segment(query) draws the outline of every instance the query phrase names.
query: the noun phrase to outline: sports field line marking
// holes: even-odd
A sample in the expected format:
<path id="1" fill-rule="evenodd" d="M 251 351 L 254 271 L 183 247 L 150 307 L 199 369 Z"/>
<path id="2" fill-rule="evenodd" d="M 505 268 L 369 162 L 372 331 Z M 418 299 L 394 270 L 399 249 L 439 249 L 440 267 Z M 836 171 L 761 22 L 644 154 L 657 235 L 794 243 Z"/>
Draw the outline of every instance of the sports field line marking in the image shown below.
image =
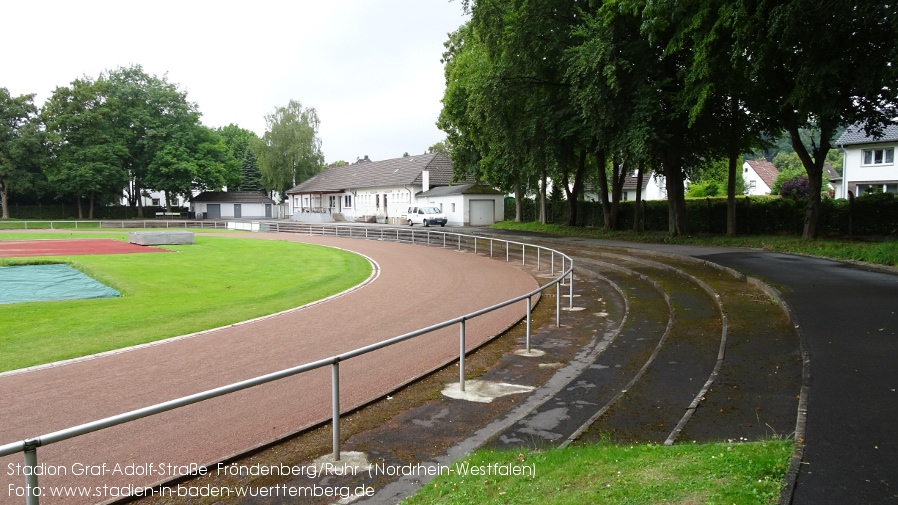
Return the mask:
<path id="1" fill-rule="evenodd" d="M 0 373 L 0 378 L 87 361 L 161 345 L 196 337 L 224 329 L 240 326 L 302 310 L 339 298 L 365 287 L 376 280 L 380 275 L 381 270 L 379 264 L 369 256 L 347 249 L 331 246 L 324 246 L 356 254 L 366 259 L 372 265 L 372 271 L 368 278 L 362 282 L 339 293 L 296 307 L 259 317 L 227 325 L 169 338 L 89 355 L 4 372 Z"/>

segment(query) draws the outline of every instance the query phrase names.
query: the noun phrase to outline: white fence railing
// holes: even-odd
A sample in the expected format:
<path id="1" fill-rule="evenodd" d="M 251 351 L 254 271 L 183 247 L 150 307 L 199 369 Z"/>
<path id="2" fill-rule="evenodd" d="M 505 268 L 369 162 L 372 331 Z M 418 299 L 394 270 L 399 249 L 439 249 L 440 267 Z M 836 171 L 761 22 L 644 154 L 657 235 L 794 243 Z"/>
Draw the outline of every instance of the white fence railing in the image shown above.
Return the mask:
<path id="1" fill-rule="evenodd" d="M 171 221 L 180 227 L 200 228 L 199 224 L 217 224 L 206 228 L 248 229 L 254 231 L 316 235 L 397 242 L 457 249 L 500 258 L 504 255 L 506 261 L 518 260 L 525 266 L 529 259 L 539 272 L 546 266 L 552 278 L 549 282 L 528 293 L 456 318 L 331 357 L 124 413 L 11 443 L 0 445 L 0 457 L 23 452 L 25 464 L 26 505 L 38 505 L 39 500 L 37 448 L 235 392 L 327 366 L 332 368 L 332 411 L 331 415 L 333 459 L 340 460 L 340 380 L 339 367 L 341 362 L 443 328 L 455 325 L 459 326 L 459 368 L 460 390 L 465 391 L 465 321 L 526 299 L 526 348 L 530 350 L 532 297 L 554 286 L 556 290 L 556 325 L 560 325 L 562 284 L 569 289 L 569 298 L 573 304 L 573 263 L 570 257 L 558 251 L 540 246 L 496 238 L 424 229 L 377 227 L 357 225 L 321 225 L 290 222 L 262 221 L 230 226 L 227 221 Z M 141 223 L 163 224 L 156 221 L 97 221 L 93 222 L 81 222 L 83 229 L 89 229 L 83 225 L 94 223 L 90 228 L 142 228 Z M 31 222 L 45 224 L 44 229 L 60 229 L 58 224 L 71 222 Z M 25 229 L 41 229 L 34 226 Z"/>

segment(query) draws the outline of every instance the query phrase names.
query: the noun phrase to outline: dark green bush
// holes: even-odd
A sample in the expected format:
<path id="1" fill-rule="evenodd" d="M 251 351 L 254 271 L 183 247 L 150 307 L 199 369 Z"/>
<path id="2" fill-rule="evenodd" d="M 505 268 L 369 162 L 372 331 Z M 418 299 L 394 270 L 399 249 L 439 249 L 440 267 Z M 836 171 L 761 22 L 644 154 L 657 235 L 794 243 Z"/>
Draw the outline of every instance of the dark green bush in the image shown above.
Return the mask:
<path id="1" fill-rule="evenodd" d="M 820 228 L 824 236 L 898 236 L 898 196 L 888 193 L 860 196 L 851 203 L 847 200 L 826 198 L 821 201 Z M 784 198 L 772 196 L 737 197 L 736 206 L 737 233 L 760 235 L 802 235 L 806 212 L 806 201 L 802 199 Z M 688 217 L 692 233 L 724 234 L 726 230 L 726 219 L 727 207 L 725 197 L 686 199 Z M 644 229 L 648 231 L 664 231 L 668 229 L 668 201 L 648 201 L 642 202 Z M 603 216 L 601 204 L 597 202 L 577 202 L 577 226 L 603 227 Z M 551 224 L 566 224 L 569 211 L 567 201 L 551 202 L 547 204 L 547 221 Z M 620 202 L 620 207 L 617 230 L 633 229 L 635 201 Z M 539 219 L 538 206 L 533 199 L 524 199 L 523 221 L 535 221 Z M 513 220 L 515 215 L 515 199 L 507 198 L 505 211 L 506 219 Z"/>

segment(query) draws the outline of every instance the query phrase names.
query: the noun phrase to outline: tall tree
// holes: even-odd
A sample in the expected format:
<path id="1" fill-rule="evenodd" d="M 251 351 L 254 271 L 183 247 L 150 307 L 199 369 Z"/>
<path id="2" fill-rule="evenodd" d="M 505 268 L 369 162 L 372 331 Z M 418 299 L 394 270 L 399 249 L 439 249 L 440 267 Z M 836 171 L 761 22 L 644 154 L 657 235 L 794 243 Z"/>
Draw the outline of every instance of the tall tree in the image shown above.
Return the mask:
<path id="1" fill-rule="evenodd" d="M 239 188 L 240 191 L 254 191 L 264 193 L 264 189 L 261 183 L 262 176 L 254 155 L 252 149 L 246 149 L 241 168 L 241 180 Z"/>
<path id="2" fill-rule="evenodd" d="M 82 200 L 87 199 L 89 209 L 88 218 L 93 218 L 93 211 L 96 203 L 106 204 L 114 202 L 119 198 L 129 176 L 123 167 L 128 156 L 127 140 L 115 126 L 115 114 L 112 106 L 107 99 L 107 82 L 85 78 L 73 80 L 70 87 L 57 87 L 41 111 L 49 137 L 52 161 L 47 168 L 47 178 L 60 196 L 70 196 L 74 198 L 78 208 L 79 218 L 83 218 Z"/>
<path id="3" fill-rule="evenodd" d="M 262 147 L 257 154 L 261 169 L 263 186 L 279 192 L 283 196 L 284 192 L 297 184 L 310 178 L 319 172 L 324 162 L 318 131 L 320 124 L 316 109 L 310 107 L 305 109 L 299 101 L 290 100 L 287 106 L 275 108 L 274 112 L 266 116 L 267 129 L 262 138 Z"/>
<path id="4" fill-rule="evenodd" d="M 793 0 L 778 2 L 759 0 L 739 0 L 732 3 L 734 43 L 729 49 L 732 56 L 745 65 L 750 81 L 757 89 L 756 100 L 749 102 L 748 107 L 778 121 L 779 125 L 788 133 L 795 151 L 806 170 L 810 187 L 805 216 L 804 240 L 818 237 L 824 164 L 838 126 L 863 122 L 868 133 L 875 133 L 898 117 L 898 45 L 894 42 L 898 29 L 898 9 L 890 2 L 878 2 Z M 819 135 L 808 142 L 802 141 L 802 128 L 817 127 Z"/>
<path id="5" fill-rule="evenodd" d="M 602 9 L 602 2 L 595 2 L 591 14 L 583 16 L 580 24 L 575 30 L 576 42 L 567 52 L 569 63 L 566 78 L 570 85 L 574 105 L 587 125 L 587 137 L 596 161 L 596 184 L 600 194 L 605 229 L 616 229 L 623 184 L 628 174 L 638 170 L 653 156 L 652 150 L 660 136 L 653 126 L 655 103 L 654 80 L 651 73 L 654 68 L 645 61 L 654 61 L 657 57 L 656 51 L 640 37 L 633 17 L 620 15 L 610 8 Z M 637 200 L 636 210 L 641 209 Z"/>
<path id="6" fill-rule="evenodd" d="M 216 132 L 222 137 L 229 152 L 236 162 L 239 167 L 242 164 L 246 156 L 246 151 L 250 149 L 258 149 L 258 144 L 261 140 L 254 132 L 240 127 L 233 123 L 223 127 L 216 128 Z M 240 188 L 242 175 L 239 170 L 227 173 L 225 184 L 228 188 Z"/>
<path id="7" fill-rule="evenodd" d="M 439 141 L 429 147 L 426 152 L 429 154 L 432 153 L 441 153 L 448 156 L 450 155 L 450 149 L 447 144 L 449 140 L 442 140 L 444 141 Z"/>
<path id="8" fill-rule="evenodd" d="M 167 178 L 173 169 L 173 160 L 189 156 L 191 152 L 201 152 L 199 145 L 189 146 L 183 142 L 190 140 L 204 141 L 207 135 L 197 135 L 194 130 L 199 124 L 200 115 L 196 104 L 188 101 L 186 92 L 179 90 L 177 85 L 168 81 L 166 76 L 160 77 L 146 73 L 139 64 L 104 72 L 98 80 L 106 84 L 106 100 L 111 108 L 113 125 L 124 139 L 127 151 L 123 166 L 129 176 L 129 182 L 125 189 L 130 204 L 137 207 L 139 216 L 143 215 L 141 194 L 146 190 L 168 191 L 171 198 L 176 193 L 189 194 L 192 183 L 183 181 L 179 176 L 177 185 Z M 213 186 L 220 184 L 217 180 L 209 181 L 198 181 L 200 186 Z M 235 160 L 230 166 L 235 171 L 239 161 Z"/>
<path id="9" fill-rule="evenodd" d="M 12 97 L 6 88 L 0 88 L 0 205 L 3 219 L 9 219 L 9 196 L 11 191 L 25 191 L 32 188 L 40 175 L 47 158 L 43 140 L 44 136 L 39 124 L 36 107 L 33 102 L 34 94 Z"/>

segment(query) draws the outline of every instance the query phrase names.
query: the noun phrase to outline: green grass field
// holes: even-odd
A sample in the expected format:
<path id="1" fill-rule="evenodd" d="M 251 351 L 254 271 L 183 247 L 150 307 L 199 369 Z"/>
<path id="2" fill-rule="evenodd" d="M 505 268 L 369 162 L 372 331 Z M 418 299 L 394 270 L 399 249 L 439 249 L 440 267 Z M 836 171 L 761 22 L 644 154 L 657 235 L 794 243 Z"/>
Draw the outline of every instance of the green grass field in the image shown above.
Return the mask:
<path id="1" fill-rule="evenodd" d="M 0 305 L 0 371 L 6 371 L 140 344 L 229 324 L 277 312 L 308 303 L 342 291 L 361 282 L 371 274 L 371 267 L 367 260 L 352 253 L 319 246 L 280 241 L 197 235 L 193 245 L 164 246 L 175 253 L 26 258 L 0 259 L 0 265 L 47 263 L 65 263 L 122 292 L 122 298 L 8 304 Z M 127 240 L 127 232 L 65 232 L 58 234 L 9 232 L 0 234 L 0 240 L 64 238 L 114 238 Z"/>
<path id="2" fill-rule="evenodd" d="M 404 503 L 410 505 L 433 504 L 537 504 L 548 505 L 596 503 L 606 505 L 641 504 L 767 504 L 777 502 L 792 447 L 788 441 L 769 440 L 752 443 L 681 444 L 672 446 L 644 445 L 626 446 L 601 444 L 548 450 L 543 452 L 494 451 L 482 450 L 449 467 L 453 474 L 438 477 Z"/>

